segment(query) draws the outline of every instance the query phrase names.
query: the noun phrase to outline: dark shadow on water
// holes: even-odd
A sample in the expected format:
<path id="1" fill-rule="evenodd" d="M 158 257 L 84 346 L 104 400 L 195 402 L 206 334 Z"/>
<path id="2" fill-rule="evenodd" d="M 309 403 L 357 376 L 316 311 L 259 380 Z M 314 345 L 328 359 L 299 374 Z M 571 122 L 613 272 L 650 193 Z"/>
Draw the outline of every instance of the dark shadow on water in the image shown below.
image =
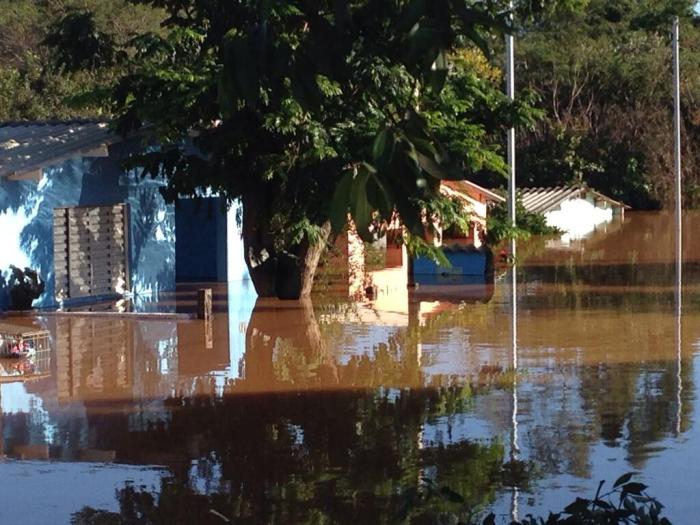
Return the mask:
<path id="1" fill-rule="evenodd" d="M 138 515 L 150 515 L 155 523 L 222 523 L 212 510 L 237 523 L 309 523 L 320 519 L 335 523 L 393 523 L 403 503 L 401 492 L 420 487 L 420 477 L 427 471 L 465 493 L 472 505 L 492 500 L 504 457 L 502 445 L 467 442 L 437 448 L 421 446 L 421 426 L 441 403 L 441 394 L 432 390 L 415 390 L 392 395 L 372 392 L 300 392 L 294 396 L 273 394 L 223 398 L 219 400 L 173 398 L 166 402 L 172 411 L 169 425 L 153 423 L 124 435 L 99 435 L 98 439 L 108 446 L 110 440 L 118 444 L 117 457 L 124 459 L 124 451 L 132 451 L 128 462 L 167 464 L 171 474 L 163 478 L 156 493 L 126 485 L 118 491 L 119 513 L 126 523 L 135 523 Z M 117 515 L 87 508 L 74 515 L 75 523 L 107 523 Z M 101 429 L 126 429 L 118 420 L 104 421 Z"/>

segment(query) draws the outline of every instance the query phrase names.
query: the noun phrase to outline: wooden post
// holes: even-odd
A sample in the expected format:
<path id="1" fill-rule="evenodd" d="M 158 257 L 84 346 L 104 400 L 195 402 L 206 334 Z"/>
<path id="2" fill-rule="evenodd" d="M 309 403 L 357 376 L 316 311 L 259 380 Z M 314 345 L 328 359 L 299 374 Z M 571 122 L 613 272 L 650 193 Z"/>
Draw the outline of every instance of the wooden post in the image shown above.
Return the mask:
<path id="1" fill-rule="evenodd" d="M 414 263 L 413 256 L 406 250 L 407 257 L 406 258 L 407 283 L 407 288 L 416 288 L 415 278 L 414 273 Z"/>
<path id="2" fill-rule="evenodd" d="M 197 296 L 197 318 L 202 319 L 206 321 L 210 321 L 212 317 L 212 288 L 204 288 L 202 289 L 198 289 Z"/>

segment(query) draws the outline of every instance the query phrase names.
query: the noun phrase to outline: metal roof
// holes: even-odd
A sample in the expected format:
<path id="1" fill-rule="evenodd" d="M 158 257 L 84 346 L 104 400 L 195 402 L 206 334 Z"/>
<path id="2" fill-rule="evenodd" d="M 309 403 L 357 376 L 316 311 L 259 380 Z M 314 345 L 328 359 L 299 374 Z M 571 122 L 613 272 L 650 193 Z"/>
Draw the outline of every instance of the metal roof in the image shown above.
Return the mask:
<path id="1" fill-rule="evenodd" d="M 19 178 L 43 168 L 77 156 L 105 156 L 96 151 L 99 148 L 118 141 L 118 137 L 109 130 L 106 122 L 93 120 L 74 120 L 72 121 L 61 121 L 0 123 L 0 178 Z"/>
<path id="2" fill-rule="evenodd" d="M 597 191 L 585 186 L 570 186 L 572 187 L 526 188 L 519 190 L 523 205 L 528 212 L 545 213 L 554 209 L 567 200 L 577 198 L 583 198 L 589 193 L 594 195 L 596 199 L 605 201 L 614 206 L 630 208 L 623 203 L 610 198 Z"/>

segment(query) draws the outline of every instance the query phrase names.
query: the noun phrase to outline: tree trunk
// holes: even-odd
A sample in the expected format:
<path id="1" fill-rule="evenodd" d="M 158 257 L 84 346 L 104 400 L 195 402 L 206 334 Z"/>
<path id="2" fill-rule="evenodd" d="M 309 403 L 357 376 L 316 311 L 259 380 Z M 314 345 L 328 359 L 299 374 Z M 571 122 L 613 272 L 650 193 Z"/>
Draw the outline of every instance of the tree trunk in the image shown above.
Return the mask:
<path id="1" fill-rule="evenodd" d="M 314 280 L 320 259 L 327 246 L 331 231 L 331 225 L 328 220 L 322 227 L 322 233 L 320 242 L 318 244 L 306 247 L 306 252 L 303 261 L 300 297 L 309 297 L 313 286 Z"/>
<path id="2" fill-rule="evenodd" d="M 327 221 L 322 227 L 321 239 L 317 244 L 311 245 L 306 241 L 296 248 L 293 254 L 286 253 L 279 255 L 277 260 L 276 293 L 279 299 L 300 299 L 310 295 L 319 261 L 326 247 L 331 230 L 331 223 Z"/>
<path id="3" fill-rule="evenodd" d="M 258 199 L 251 195 L 244 195 L 242 200 L 243 212 L 243 225 L 242 229 L 246 264 L 254 286 L 259 297 L 277 297 L 283 299 L 298 299 L 310 295 L 319 261 L 327 243 L 331 230 L 330 222 L 326 222 L 322 227 L 321 239 L 318 244 L 311 245 L 306 241 L 289 252 L 276 253 L 273 241 L 267 232 L 268 216 L 264 199 Z"/>
<path id="4" fill-rule="evenodd" d="M 264 228 L 267 224 L 264 199 L 256 199 L 252 193 L 243 195 L 241 200 L 243 212 L 242 233 L 244 248 L 244 257 L 252 282 L 259 297 L 275 297 L 276 265 L 276 257 L 272 240 L 268 238 Z"/>

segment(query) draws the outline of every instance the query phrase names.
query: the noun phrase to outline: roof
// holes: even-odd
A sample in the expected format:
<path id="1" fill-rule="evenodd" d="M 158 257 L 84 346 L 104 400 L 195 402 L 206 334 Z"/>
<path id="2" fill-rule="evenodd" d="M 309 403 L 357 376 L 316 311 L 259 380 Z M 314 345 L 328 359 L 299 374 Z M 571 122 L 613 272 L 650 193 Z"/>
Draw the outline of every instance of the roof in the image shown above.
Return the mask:
<path id="1" fill-rule="evenodd" d="M 505 202 L 505 198 L 490 190 L 482 187 L 468 180 L 443 180 L 442 184 L 455 191 L 468 195 L 473 192 L 478 192 L 483 194 L 487 200 L 497 202 Z"/>
<path id="2" fill-rule="evenodd" d="M 94 120 L 74 120 L 72 121 L 56 121 L 0 123 L 0 178 L 10 177 L 15 179 L 26 178 L 36 171 L 46 167 L 77 156 L 105 156 L 107 152 L 98 150 L 120 139 L 109 130 L 106 122 Z"/>
<path id="3" fill-rule="evenodd" d="M 596 199 L 604 201 L 613 206 L 626 208 L 630 208 L 623 203 L 610 198 L 599 192 L 591 188 L 584 186 L 572 186 L 568 187 L 555 187 L 545 188 L 541 187 L 533 188 L 525 188 L 519 191 L 523 205 L 528 212 L 545 213 L 551 211 L 567 200 L 578 198 L 583 198 L 588 194 L 592 194 Z"/>

